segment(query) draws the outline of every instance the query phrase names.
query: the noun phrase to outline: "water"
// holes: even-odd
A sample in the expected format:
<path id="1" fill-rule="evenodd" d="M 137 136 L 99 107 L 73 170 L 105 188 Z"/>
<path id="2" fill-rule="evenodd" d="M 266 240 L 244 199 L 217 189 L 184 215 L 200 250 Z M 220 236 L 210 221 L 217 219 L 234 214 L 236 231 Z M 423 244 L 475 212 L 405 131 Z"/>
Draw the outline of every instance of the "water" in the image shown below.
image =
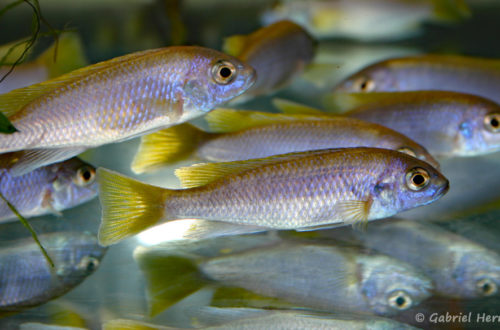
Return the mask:
<path id="1" fill-rule="evenodd" d="M 259 27 L 258 14 L 265 1 L 183 1 L 181 14 L 186 34 L 177 23 L 174 9 L 176 1 L 131 0 L 126 3 L 115 1 L 90 2 L 84 1 L 77 5 L 55 0 L 40 2 L 45 19 L 55 28 L 67 27 L 76 30 L 82 36 L 87 56 L 91 63 L 139 50 L 164 46 L 178 42 L 201 45 L 219 49 L 224 36 L 240 33 L 249 33 Z M 429 52 L 448 53 L 500 58 L 500 49 L 497 32 L 500 27 L 500 3 L 479 1 L 474 5 L 471 19 L 460 24 L 445 26 L 428 23 L 424 25 L 422 35 L 393 42 L 373 42 L 363 43 L 341 38 L 321 42 L 317 59 L 324 63 L 338 64 L 339 68 L 324 86 L 319 87 L 302 79 L 295 80 L 292 85 L 279 92 L 275 96 L 319 106 L 318 97 L 344 77 L 367 64 L 389 57 Z M 116 318 L 141 318 L 148 313 L 144 279 L 132 257 L 133 249 L 146 239 L 133 238 L 111 247 L 103 260 L 99 270 L 70 293 L 45 305 L 0 320 L 1 329 L 17 329 L 20 324 L 27 321 L 53 323 L 82 319 L 79 324 L 92 329 L 100 329 L 101 322 Z M 442 160 L 442 171 L 450 180 L 451 188 L 448 194 L 436 203 L 401 214 L 405 219 L 437 221 L 450 218 L 463 218 L 461 214 L 474 207 L 500 198 L 498 169 L 500 164 L 500 153 L 479 157 Z M 421 305 L 398 316 L 398 320 L 426 328 L 452 328 L 458 325 L 464 328 L 498 328 L 499 323 L 473 322 L 480 315 L 500 315 L 500 299 L 495 297 L 470 301 L 458 301 L 440 298 L 432 298 Z M 86 230 L 97 232 L 100 219 L 100 201 L 96 200 L 64 212 L 62 216 L 45 216 L 29 221 L 38 233 L 68 230 Z M 140 141 L 136 140 L 101 147 L 87 152 L 81 157 L 96 166 L 106 167 L 131 176 L 130 163 Z M 465 220 L 460 222 L 444 222 L 443 226 L 480 242 L 500 252 L 498 244 L 483 242 L 487 238 L 473 236 L 476 231 L 468 229 L 470 222 L 478 222 L 490 229 L 490 240 L 494 240 L 500 231 L 497 211 L 493 209 L 485 212 L 468 214 Z M 0 44 L 30 35 L 31 12 L 28 6 L 20 5 L 0 18 Z M 209 289 L 204 289 L 174 306 L 154 319 L 155 323 L 176 326 L 186 326 L 190 319 L 184 312 L 186 306 L 207 304 L 211 293 Z M 184 162 L 155 173 L 136 176 L 142 181 L 176 189 L 180 185 L 173 174 L 173 169 L 190 163 Z M 2 242 L 30 235 L 19 222 L 2 224 L 0 239 Z M 271 97 L 265 96 L 240 105 L 240 108 L 273 111 Z M 472 321 L 455 324 L 449 321 L 439 322 L 437 317 L 447 313 L 456 315 L 472 313 Z M 42 37 L 35 50 L 39 52 L 51 42 L 51 37 Z M 426 322 L 417 322 L 417 313 L 423 313 Z M 0 0 L 0 8 L 11 1 Z M 428 320 L 437 313 L 435 322 Z"/>

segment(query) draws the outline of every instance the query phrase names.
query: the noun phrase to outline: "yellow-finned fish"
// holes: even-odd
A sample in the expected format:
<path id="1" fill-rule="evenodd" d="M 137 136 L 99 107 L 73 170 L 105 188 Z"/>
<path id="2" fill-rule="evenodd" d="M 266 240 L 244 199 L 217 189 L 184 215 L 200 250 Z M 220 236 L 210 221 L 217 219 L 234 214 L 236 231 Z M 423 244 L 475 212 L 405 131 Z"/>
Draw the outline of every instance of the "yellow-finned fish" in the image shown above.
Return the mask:
<path id="1" fill-rule="evenodd" d="M 0 94 L 6 93 L 12 90 L 34 84 L 59 76 L 63 74 L 87 65 L 87 60 L 84 54 L 80 38 L 76 33 L 67 33 L 60 34 L 57 42 L 55 42 L 34 60 L 17 65 L 11 73 L 0 84 Z M 10 69 L 10 65 L 14 63 L 20 55 L 19 51 L 25 48 L 27 44 L 18 42 L 0 47 L 0 58 L 2 58 L 1 54 L 11 52 L 6 58 L 4 66 L 0 68 L 0 78 L 4 76 Z"/>
<path id="2" fill-rule="evenodd" d="M 250 306 L 261 295 L 267 297 L 270 306 L 287 304 L 326 311 L 342 311 L 391 316 L 415 306 L 430 296 L 433 288 L 433 282 L 413 266 L 382 254 L 364 253 L 357 249 L 315 242 L 310 243 L 293 240 L 283 240 L 271 245 L 259 246 L 238 252 L 212 257 L 205 257 L 194 254 L 175 253 L 161 245 L 147 248 L 140 246 L 135 249 L 134 257 L 144 275 L 151 317 L 174 304 L 181 299 L 206 286 L 219 287 L 240 288 L 240 298 L 243 289 L 250 294 Z M 224 296 L 230 300 L 236 300 L 237 290 L 225 290 L 226 295 L 216 292 L 210 303 L 220 305 Z"/>
<path id="3" fill-rule="evenodd" d="M 186 121 L 204 114 L 217 106 L 244 92 L 255 82 L 255 70 L 233 57 L 211 49 L 191 46 L 180 46 L 148 50 L 119 57 L 83 68 L 45 82 L 9 92 L 0 96 L 0 111 L 6 114 L 18 131 L 9 135 L 0 135 L 0 153 L 25 150 L 13 165 L 11 171 L 15 175 L 20 175 L 41 166 L 70 158 L 91 147 L 125 140 Z"/>
<path id="4" fill-rule="evenodd" d="M 431 203 L 445 194 L 449 186 L 448 180 L 429 164 L 403 153 L 391 150 L 372 148 L 340 148 L 287 154 L 235 162 L 199 164 L 177 170 L 176 174 L 186 189 L 170 190 L 145 184 L 104 169 L 98 169 L 100 191 L 99 195 L 103 211 L 99 234 L 100 244 L 109 245 L 165 221 L 180 219 L 198 219 L 218 221 L 240 225 L 257 226 L 276 229 L 298 229 L 322 226 L 360 223 L 393 215 L 404 210 Z"/>
<path id="5" fill-rule="evenodd" d="M 327 96 L 327 103 L 333 108 L 341 109 L 345 116 L 378 124 L 390 128 L 403 134 L 425 147 L 432 155 L 441 157 L 472 156 L 491 153 L 500 150 L 500 105 L 488 99 L 474 95 L 445 91 L 415 91 L 393 93 L 389 92 L 373 93 L 336 93 Z M 280 101 L 274 103 L 283 111 L 289 113 L 326 114 L 316 109 L 313 109 L 287 101 Z"/>
<path id="6" fill-rule="evenodd" d="M 304 68 L 312 61 L 315 51 L 316 41 L 300 26 L 290 21 L 281 21 L 260 29 L 248 35 L 237 35 L 226 38 L 222 49 L 227 53 L 236 57 L 255 68 L 257 75 L 256 83 L 242 97 L 238 98 L 239 101 L 250 96 L 254 96 L 269 93 L 283 87 L 291 81 L 294 77 L 303 72 Z"/>
<path id="7" fill-rule="evenodd" d="M 260 19 L 265 24 L 269 24 L 282 19 L 289 19 L 301 25 L 309 31 L 317 38 L 329 38 L 333 37 L 350 38 L 367 41 L 380 40 L 391 40 L 403 38 L 417 34 L 420 30 L 420 24 L 425 21 L 435 21 L 447 23 L 462 20 L 470 16 L 470 12 L 465 0 L 280 0 L 272 2 L 273 6 L 265 11 Z"/>
<path id="8" fill-rule="evenodd" d="M 500 95 L 497 90 L 500 83 L 500 60 L 492 59 L 453 55 L 426 54 L 426 55 L 392 58 L 374 63 L 346 78 L 334 88 L 334 92 L 343 92 L 354 93 L 407 91 L 426 90 L 437 90 L 452 91 L 477 95 L 487 98 L 500 104 Z"/>
<path id="9" fill-rule="evenodd" d="M 141 144 L 132 164 L 132 170 L 137 173 L 147 172 L 176 161 L 189 157 L 212 161 L 233 161 L 265 157 L 285 153 L 332 148 L 355 147 L 373 147 L 397 150 L 411 155 L 427 162 L 438 169 L 440 165 L 423 147 L 400 133 L 379 125 L 351 118 L 293 114 L 289 115 L 273 113 L 227 109 L 217 109 L 205 116 L 209 129 L 218 133 L 205 132 L 187 123 L 156 132 L 142 137 Z"/>

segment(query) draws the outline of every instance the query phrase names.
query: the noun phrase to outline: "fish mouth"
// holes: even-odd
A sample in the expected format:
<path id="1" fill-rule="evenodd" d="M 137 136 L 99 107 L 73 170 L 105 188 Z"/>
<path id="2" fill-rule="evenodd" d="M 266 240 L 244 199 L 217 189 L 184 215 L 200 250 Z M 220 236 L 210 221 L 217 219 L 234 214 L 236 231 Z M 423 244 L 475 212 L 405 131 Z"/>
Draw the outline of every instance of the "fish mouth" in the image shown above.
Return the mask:
<path id="1" fill-rule="evenodd" d="M 448 192 L 449 188 L 449 181 L 445 179 L 444 184 L 440 185 L 442 186 L 438 188 L 434 194 L 434 198 L 439 198 Z"/>

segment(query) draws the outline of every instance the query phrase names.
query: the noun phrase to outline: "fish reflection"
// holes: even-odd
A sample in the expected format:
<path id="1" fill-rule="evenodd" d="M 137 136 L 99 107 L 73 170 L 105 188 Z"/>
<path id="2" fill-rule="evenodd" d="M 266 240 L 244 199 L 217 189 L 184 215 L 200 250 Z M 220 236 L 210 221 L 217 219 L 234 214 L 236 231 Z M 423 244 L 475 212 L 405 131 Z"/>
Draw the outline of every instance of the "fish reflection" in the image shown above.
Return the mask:
<path id="1" fill-rule="evenodd" d="M 96 270 L 107 249 L 98 245 L 96 237 L 88 233 L 64 232 L 38 235 L 40 240 L 55 263 L 55 270 L 51 268 L 35 243 L 31 239 L 22 239 L 0 249 L 0 313 L 16 312 L 26 308 L 37 306 L 64 294 L 79 284 Z"/>
<path id="2" fill-rule="evenodd" d="M 325 310 L 344 310 L 356 312 L 367 312 L 382 315 L 391 315 L 419 304 L 423 300 L 429 297 L 432 284 L 429 279 L 411 266 L 386 256 L 362 254 L 354 250 L 324 245 L 283 242 L 278 244 L 213 258 L 197 258 L 168 254 L 161 248 L 137 248 L 134 255 L 146 278 L 152 315 L 156 314 L 186 296 L 211 283 L 235 286 L 263 295 L 277 298 L 302 306 Z"/>

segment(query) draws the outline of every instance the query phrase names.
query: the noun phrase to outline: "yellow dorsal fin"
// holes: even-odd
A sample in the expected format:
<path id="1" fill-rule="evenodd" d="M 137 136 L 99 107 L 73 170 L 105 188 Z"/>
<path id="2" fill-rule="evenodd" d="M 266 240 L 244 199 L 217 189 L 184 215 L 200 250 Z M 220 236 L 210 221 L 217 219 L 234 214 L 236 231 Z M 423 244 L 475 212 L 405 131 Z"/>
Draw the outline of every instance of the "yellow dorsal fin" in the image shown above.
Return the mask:
<path id="1" fill-rule="evenodd" d="M 241 54 L 247 43 L 247 39 L 248 37 L 244 35 L 236 35 L 225 38 L 224 41 L 222 48 L 223 52 L 224 52 L 228 54 L 237 57 Z"/>
<path id="2" fill-rule="evenodd" d="M 330 152 L 332 149 L 326 150 L 316 150 L 305 152 L 297 152 L 278 155 L 262 158 L 241 161 L 210 163 L 200 163 L 187 167 L 183 167 L 176 170 L 175 174 L 179 179 L 184 188 L 191 188 L 205 185 L 226 176 L 239 173 L 267 165 L 279 163 L 323 153 Z"/>
<path id="3" fill-rule="evenodd" d="M 115 58 L 82 68 L 44 82 L 26 87 L 14 90 L 8 93 L 0 95 L 0 111 L 9 117 L 21 110 L 25 105 L 43 95 L 57 88 L 77 81 L 83 78 L 103 70 L 107 69 L 125 62 L 133 58 L 136 59 L 139 57 L 161 51 L 161 49 L 153 49 L 134 53 Z"/>
<path id="4" fill-rule="evenodd" d="M 268 125 L 276 123 L 308 119 L 312 119 L 310 115 L 296 114 L 289 114 L 273 113 L 254 111 L 219 108 L 209 113 L 205 116 L 205 120 L 207 121 L 210 131 L 215 133 L 224 133 L 235 132 L 254 127 Z"/>
<path id="5" fill-rule="evenodd" d="M 41 54 L 40 54 L 36 60 L 37 63 L 47 68 L 50 78 L 56 77 L 76 69 L 78 69 L 88 64 L 88 62 L 84 54 L 82 44 L 78 34 L 69 32 L 61 35 L 57 43 L 55 42 Z"/>
<path id="6" fill-rule="evenodd" d="M 291 115 L 295 114 L 310 115 L 319 115 L 326 116 L 327 114 L 316 108 L 311 107 L 291 101 L 283 99 L 275 98 L 272 101 L 273 105 L 283 113 Z"/>

